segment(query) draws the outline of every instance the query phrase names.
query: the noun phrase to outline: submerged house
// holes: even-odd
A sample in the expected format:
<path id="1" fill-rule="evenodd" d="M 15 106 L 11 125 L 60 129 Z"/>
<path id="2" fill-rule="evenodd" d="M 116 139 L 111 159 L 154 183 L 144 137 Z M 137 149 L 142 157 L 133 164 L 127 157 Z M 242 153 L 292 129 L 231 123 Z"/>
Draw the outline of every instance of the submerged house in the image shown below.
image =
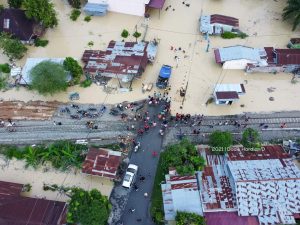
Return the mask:
<path id="1" fill-rule="evenodd" d="M 122 42 L 110 41 L 109 45 L 105 51 L 97 50 L 85 50 L 82 59 L 85 64 L 84 69 L 85 74 L 95 79 L 102 77 L 116 78 L 120 81 L 127 83 L 131 81 L 136 77 L 140 77 L 145 70 L 148 62 L 153 62 L 156 55 L 157 49 L 157 44 L 153 42 Z"/>
<path id="2" fill-rule="evenodd" d="M 265 49 L 263 47 L 262 49 L 249 47 L 240 45 L 235 45 L 237 46 L 233 46 L 215 49 L 214 51 L 215 59 L 216 63 L 222 65 L 223 69 L 241 69 L 245 70 L 249 64 L 250 65 L 266 66 L 268 65 L 267 58 L 267 53 Z"/>
<path id="3" fill-rule="evenodd" d="M 267 55 L 267 64 L 262 65 L 258 63 L 253 62 L 247 64 L 246 69 L 247 72 L 262 72 L 273 73 L 282 72 L 300 74 L 300 49 L 276 49 L 272 47 L 265 47 L 264 49 Z"/>
<path id="4" fill-rule="evenodd" d="M 233 103 L 238 101 L 240 95 L 244 95 L 246 93 L 245 88 L 243 84 L 217 84 L 215 87 L 214 91 L 214 95 L 215 103 L 218 105 L 230 105 Z"/>
<path id="5" fill-rule="evenodd" d="M 152 8 L 161 10 L 162 9 L 165 2 L 165 0 L 88 0 L 88 4 L 91 9 L 91 7 L 98 8 L 101 12 L 106 5 L 107 10 L 113 12 L 121 13 L 138 16 L 144 16 L 146 11 L 148 8 Z"/>
<path id="6" fill-rule="evenodd" d="M 17 38 L 23 42 L 25 44 L 32 44 L 36 38 L 37 38 L 43 34 L 44 30 L 44 28 L 39 24 L 33 20 L 26 17 L 25 12 L 24 10 L 19 9 L 7 8 L 9 9 L 5 9 L 1 10 L 0 15 L 0 32 L 10 33 L 13 37 Z"/>
<path id="7" fill-rule="evenodd" d="M 219 35 L 227 31 L 228 32 L 235 32 L 239 31 L 239 21 L 237 18 L 216 14 L 212 14 L 214 15 L 202 16 L 201 16 L 199 20 L 200 24 L 200 31 L 202 34 Z"/>

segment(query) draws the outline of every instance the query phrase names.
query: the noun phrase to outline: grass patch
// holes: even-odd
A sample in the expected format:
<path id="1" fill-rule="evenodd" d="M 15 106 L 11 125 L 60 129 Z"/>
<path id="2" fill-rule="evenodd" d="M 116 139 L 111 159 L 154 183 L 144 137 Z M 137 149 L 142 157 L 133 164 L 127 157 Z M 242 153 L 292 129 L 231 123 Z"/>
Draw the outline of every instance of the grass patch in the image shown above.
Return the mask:
<path id="1" fill-rule="evenodd" d="M 35 47 L 44 47 L 48 45 L 49 41 L 47 40 L 37 38 L 34 43 Z"/>
<path id="2" fill-rule="evenodd" d="M 10 73 L 11 70 L 9 64 L 7 63 L 3 64 L 0 64 L 0 71 L 4 73 Z"/>
<path id="3" fill-rule="evenodd" d="M 7 87 L 7 79 L 5 77 L 1 77 L 0 75 L 0 90 L 5 90 Z"/>
<path id="4" fill-rule="evenodd" d="M 80 87 L 86 88 L 92 85 L 92 83 L 93 83 L 91 79 L 87 79 L 85 80 L 80 83 Z"/>
<path id="5" fill-rule="evenodd" d="M 101 148 L 105 148 L 110 149 L 116 151 L 120 151 L 121 148 L 119 144 L 113 143 L 115 144 L 110 144 L 98 146 L 96 147 Z"/>
<path id="6" fill-rule="evenodd" d="M 91 16 L 86 16 L 84 19 L 85 22 L 90 22 L 91 20 Z"/>
<path id="7" fill-rule="evenodd" d="M 239 37 L 239 38 L 243 39 L 249 36 L 247 34 L 242 32 L 239 33 L 225 32 L 221 34 L 221 37 L 225 39 L 231 39 Z"/>
<path id="8" fill-rule="evenodd" d="M 76 21 L 81 14 L 81 11 L 77 9 L 73 9 L 71 12 L 70 18 L 72 21 Z"/>

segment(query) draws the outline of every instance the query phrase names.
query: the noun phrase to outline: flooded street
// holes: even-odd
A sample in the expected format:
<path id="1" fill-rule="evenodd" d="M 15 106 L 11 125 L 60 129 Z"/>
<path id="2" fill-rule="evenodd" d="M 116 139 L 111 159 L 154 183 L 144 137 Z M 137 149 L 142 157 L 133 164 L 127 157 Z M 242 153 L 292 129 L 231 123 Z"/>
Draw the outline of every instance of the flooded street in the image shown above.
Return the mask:
<path id="1" fill-rule="evenodd" d="M 133 82 L 133 91 L 126 93 L 115 92 L 108 94 L 104 91 L 102 86 L 93 85 L 88 88 L 73 87 L 68 89 L 69 92 L 45 97 L 22 88 L 0 93 L 0 98 L 7 100 L 11 99 L 27 101 L 32 100 L 49 100 L 68 101 L 68 94 L 77 90 L 80 94 L 80 103 L 115 103 L 128 100 L 132 101 L 146 98 L 149 93 L 141 93 L 142 83 L 155 82 L 161 66 L 165 64 L 173 66 L 172 76 L 170 81 L 171 87 L 170 94 L 172 98 L 172 113 L 178 112 L 196 114 L 214 115 L 235 114 L 245 112 L 264 112 L 299 109 L 300 101 L 297 97 L 300 90 L 300 84 L 291 84 L 292 74 L 264 74 L 260 73 L 248 74 L 241 70 L 224 70 L 215 63 L 213 49 L 240 44 L 252 47 L 269 47 L 284 48 L 291 37 L 299 36 L 299 29 L 295 32 L 291 32 L 291 25 L 281 20 L 281 12 L 287 1 L 259 0 L 188 0 L 190 7 L 183 5 L 182 1 L 172 0 L 166 0 L 165 6 L 160 15 L 157 10 L 151 10 L 150 15 L 149 27 L 145 40 L 156 38 L 159 42 L 158 54 L 153 65 L 149 65 L 141 78 Z M 62 0 L 53 0 L 58 13 L 59 23 L 57 28 L 48 30 L 43 38 L 50 41 L 46 48 L 29 47 L 28 53 L 18 64 L 23 66 L 27 57 L 65 57 L 69 56 L 80 59 L 85 49 L 89 49 L 88 42 L 93 41 L 94 45 L 90 49 L 105 50 L 110 40 L 122 40 L 120 35 L 123 29 L 127 29 L 130 33 L 134 32 L 136 24 L 143 37 L 145 31 L 144 18 L 109 12 L 106 17 L 93 17 L 90 22 L 83 21 L 84 13 L 74 22 L 69 19 L 71 7 Z M 211 37 L 209 51 L 206 52 L 207 42 L 199 32 L 199 19 L 201 12 L 205 15 L 217 13 L 239 18 L 241 30 L 250 36 L 245 39 L 237 39 L 226 40 L 219 37 Z M 213 88 L 216 83 L 244 83 L 247 95 L 242 96 L 239 102 L 229 106 L 204 105 L 213 93 Z M 186 99 L 179 96 L 180 87 L 187 88 Z M 113 79 L 108 85 L 118 87 L 117 81 Z M 175 48 L 180 48 L 186 52 L 171 50 L 171 46 Z M 134 37 L 130 36 L 126 41 L 135 41 Z M 175 60 L 175 56 L 179 57 L 178 66 Z M 273 92 L 268 92 L 267 88 L 272 88 Z M 274 97 L 274 101 L 269 101 L 269 97 Z M 172 5 L 166 12 L 165 7 Z M 1 56 L 0 61 L 4 61 L 5 57 Z"/>

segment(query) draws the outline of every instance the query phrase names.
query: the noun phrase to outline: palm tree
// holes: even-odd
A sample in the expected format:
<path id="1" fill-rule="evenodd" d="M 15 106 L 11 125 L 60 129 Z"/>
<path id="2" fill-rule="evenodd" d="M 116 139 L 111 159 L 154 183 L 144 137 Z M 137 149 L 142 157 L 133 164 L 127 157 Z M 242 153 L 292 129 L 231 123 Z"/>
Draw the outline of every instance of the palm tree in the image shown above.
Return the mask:
<path id="1" fill-rule="evenodd" d="M 288 0 L 287 5 L 283 10 L 283 15 L 282 13 L 283 20 L 287 20 L 289 19 L 293 20 L 293 26 L 292 30 L 294 31 L 300 23 L 300 0 Z"/>

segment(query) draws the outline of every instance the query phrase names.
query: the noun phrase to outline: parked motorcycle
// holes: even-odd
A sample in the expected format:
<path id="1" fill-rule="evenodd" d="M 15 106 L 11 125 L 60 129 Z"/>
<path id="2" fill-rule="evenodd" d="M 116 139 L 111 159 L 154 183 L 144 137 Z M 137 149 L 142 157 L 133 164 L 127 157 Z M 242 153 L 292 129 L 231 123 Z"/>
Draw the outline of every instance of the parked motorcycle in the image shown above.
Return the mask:
<path id="1" fill-rule="evenodd" d="M 140 142 L 137 142 L 136 146 L 134 148 L 134 152 L 137 152 L 139 150 L 140 146 Z"/>

